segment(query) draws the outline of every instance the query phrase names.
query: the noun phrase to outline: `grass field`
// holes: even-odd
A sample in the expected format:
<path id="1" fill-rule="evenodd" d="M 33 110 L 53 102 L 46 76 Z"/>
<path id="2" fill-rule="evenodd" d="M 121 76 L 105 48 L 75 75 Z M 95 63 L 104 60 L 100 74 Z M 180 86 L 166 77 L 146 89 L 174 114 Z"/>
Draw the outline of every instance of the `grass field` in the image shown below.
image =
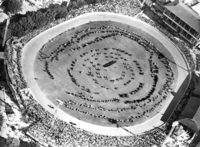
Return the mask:
<path id="1" fill-rule="evenodd" d="M 101 38 L 104 34 L 105 35 L 110 33 L 102 33 L 100 27 L 105 26 L 109 26 L 112 28 L 104 28 L 103 31 L 108 31 L 115 27 L 132 32 L 134 32 L 152 43 L 165 56 L 167 60 L 173 71 L 174 77 L 173 83 L 170 87 L 173 89 L 176 85 L 177 79 L 177 68 L 172 57 L 168 51 L 157 39 L 143 31 L 134 27 L 117 22 L 109 21 L 103 21 L 99 22 L 92 22 L 79 26 L 72 30 L 65 32 L 58 36 L 44 47 L 41 52 L 46 56 L 51 58 L 41 59 L 41 54 L 38 53 L 34 62 L 34 70 L 37 83 L 41 90 L 49 100 L 56 104 L 56 100 L 57 98 L 65 101 L 65 106 L 61 107 L 65 112 L 81 120 L 94 124 L 104 126 L 117 126 L 108 120 L 115 120 L 122 126 L 132 126 L 146 121 L 154 116 L 162 109 L 166 102 L 163 98 L 164 94 L 168 97 L 169 93 L 167 92 L 161 95 L 157 94 L 167 80 L 166 75 L 168 71 L 161 60 L 156 53 L 153 54 L 152 59 L 152 63 L 158 67 L 158 72 L 157 74 L 158 80 L 155 86 L 155 90 L 149 99 L 141 100 L 151 91 L 154 81 L 151 75 L 151 72 L 149 60 L 150 54 L 145 48 L 136 42 L 126 37 L 119 35 L 113 36 L 91 44 L 85 47 L 82 47 L 83 44 L 93 41 L 97 37 Z M 90 32 L 100 31 L 98 33 L 88 35 L 78 42 L 76 40 L 73 36 L 77 33 L 81 36 L 82 35 L 87 34 L 81 30 L 86 30 L 89 28 L 96 28 L 89 31 Z M 58 46 L 72 40 L 75 42 L 64 48 L 63 52 L 55 56 L 54 55 Z M 48 69 L 53 77 L 53 80 L 45 70 L 45 63 L 48 63 Z M 137 100 L 140 102 L 126 103 L 126 101 L 135 101 Z M 69 50 L 80 47 L 79 50 Z M 55 57 L 53 61 L 49 59 Z M 114 64 L 110 64 L 112 60 Z M 76 79 L 75 83 L 72 79 Z M 151 108 L 155 108 L 151 112 Z"/>

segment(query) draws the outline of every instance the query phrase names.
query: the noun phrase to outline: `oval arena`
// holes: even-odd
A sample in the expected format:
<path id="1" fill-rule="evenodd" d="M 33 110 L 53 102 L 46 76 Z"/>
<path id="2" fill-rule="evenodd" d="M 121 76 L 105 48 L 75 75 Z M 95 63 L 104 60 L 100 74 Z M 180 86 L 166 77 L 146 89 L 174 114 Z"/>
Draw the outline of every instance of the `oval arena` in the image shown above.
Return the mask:
<path id="1" fill-rule="evenodd" d="M 22 56 L 22 67 L 24 76 L 36 100 L 46 109 L 54 114 L 55 109 L 53 110 L 48 106 L 50 105 L 57 109 L 58 105 L 57 100 L 63 101 L 56 113 L 56 117 L 65 121 L 74 123 L 79 128 L 98 134 L 117 136 L 123 136 L 130 135 L 129 131 L 135 134 L 139 134 L 152 129 L 163 124 L 161 118 L 173 98 L 172 92 L 177 92 L 187 75 L 189 74 L 187 64 L 181 54 L 171 42 L 151 26 L 134 18 L 117 14 L 107 13 L 93 13 L 80 16 L 52 28 L 37 36 L 27 43 L 23 49 Z"/>

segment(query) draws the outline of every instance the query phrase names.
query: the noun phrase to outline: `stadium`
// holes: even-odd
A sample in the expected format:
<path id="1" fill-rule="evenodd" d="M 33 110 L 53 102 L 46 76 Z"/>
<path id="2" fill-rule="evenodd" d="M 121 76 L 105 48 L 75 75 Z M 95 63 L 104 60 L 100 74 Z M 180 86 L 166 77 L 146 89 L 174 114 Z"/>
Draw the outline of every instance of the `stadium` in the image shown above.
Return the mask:
<path id="1" fill-rule="evenodd" d="M 29 121 L 37 122 L 28 129 L 27 133 L 44 145 L 61 146 L 80 146 L 84 147 L 89 146 L 102 146 L 106 147 L 115 146 L 132 146 L 137 147 L 146 146 L 166 146 L 167 139 L 172 138 L 174 132 L 183 128 L 190 131 L 189 136 L 182 142 L 182 146 L 189 146 L 194 139 L 198 134 L 191 125 L 187 126 L 189 120 L 186 122 L 180 117 L 182 110 L 197 82 L 197 77 L 194 72 L 197 68 L 192 58 L 187 51 L 187 44 L 182 45 L 179 41 L 172 37 L 171 33 L 166 30 L 154 21 L 144 15 L 140 3 L 134 0 L 132 5 L 123 3 L 113 2 L 116 3 L 116 7 L 112 8 L 107 3 L 103 4 L 90 5 L 71 12 L 67 18 L 58 20 L 20 38 L 12 38 L 8 40 L 6 44 L 5 61 L 5 69 L 7 73 L 7 81 L 13 94 L 18 102 L 20 108 L 25 110 Z M 119 5 L 127 5 L 131 7 L 129 10 L 122 11 Z"/>
<path id="2" fill-rule="evenodd" d="M 135 97 L 138 97 L 138 101 L 144 97 L 142 94 L 148 95 L 154 84 L 154 81 L 157 82 L 154 78 L 154 76 L 151 78 L 150 69 L 145 73 L 144 68 L 150 68 L 149 66 L 143 63 L 144 65 L 140 65 L 142 61 L 147 63 L 148 61 L 144 61 L 145 58 L 151 58 L 151 57 L 146 57 L 145 53 L 136 53 L 143 49 L 139 47 L 136 47 L 138 50 L 131 51 L 130 49 L 132 46 L 137 46 L 135 44 L 128 43 L 130 40 L 125 40 L 125 38 L 118 38 L 118 35 L 116 36 L 116 42 L 111 42 L 109 38 L 102 42 L 101 40 L 101 44 L 95 44 L 92 47 L 88 47 L 88 49 L 81 46 L 84 46 L 84 44 L 80 42 L 80 46 L 86 50 L 78 54 L 79 50 L 81 51 L 77 46 L 78 49 L 75 49 L 74 45 L 71 45 L 70 48 L 65 47 L 69 50 L 72 49 L 72 53 L 62 53 L 63 57 L 57 56 L 57 58 L 62 58 L 60 60 L 63 60 L 54 65 L 51 65 L 49 61 L 48 67 L 49 67 L 49 75 L 42 72 L 45 65 L 48 61 L 45 60 L 41 62 L 41 60 L 45 59 L 45 56 L 52 55 L 52 57 L 49 60 L 56 60 L 56 55 L 59 54 L 59 48 L 57 52 L 55 50 L 58 46 L 63 43 L 63 47 L 67 41 L 71 41 L 71 38 L 77 39 L 75 37 L 69 34 L 73 34 L 74 35 L 73 30 L 64 34 L 59 34 L 66 30 L 63 30 L 63 28 L 69 30 L 75 27 L 76 32 L 84 31 L 94 27 L 95 29 L 92 29 L 92 32 L 97 31 L 103 26 L 108 26 L 112 28 L 117 27 L 122 29 L 122 24 L 118 24 L 116 21 L 127 22 L 129 25 L 134 24 L 134 26 L 142 26 L 143 24 L 135 20 L 130 20 L 131 18 L 127 18 L 125 16 L 117 15 L 117 14 L 95 13 L 95 14 L 83 15 L 80 18 L 76 17 L 77 18 L 66 23 L 61 24 L 62 29 L 58 26 L 56 28 L 52 28 L 53 32 L 51 30 L 47 32 L 50 35 L 47 35 L 45 31 L 44 34 L 40 34 L 40 36 L 36 36 L 40 38 L 34 38 L 33 43 L 32 40 L 26 45 L 23 51 L 24 53 L 22 53 L 22 68 L 24 72 L 25 78 L 32 92 L 36 98 L 40 99 L 38 101 L 45 101 L 43 103 L 46 103 L 46 108 L 48 105 L 52 105 L 52 103 L 48 104 L 46 99 L 44 100 L 44 97 L 49 97 L 48 99 L 54 103 L 53 106 L 56 107 L 56 99 L 60 98 L 61 101 L 64 101 L 66 107 L 73 107 L 73 105 L 70 105 L 70 102 L 81 103 L 79 105 L 81 109 L 81 105 L 84 107 L 84 102 L 89 105 L 90 103 L 89 99 L 94 100 L 91 103 L 96 106 L 96 110 L 98 108 L 106 109 L 106 105 L 118 105 L 119 102 L 119 106 L 113 107 L 113 106 L 107 106 L 107 109 L 113 109 L 110 114 L 107 114 L 107 116 L 104 113 L 100 115 L 105 115 L 106 118 L 103 120 L 98 119 L 97 115 L 95 119 L 92 119 L 86 116 L 82 116 L 85 113 L 77 114 L 80 120 L 85 119 L 86 120 L 90 120 L 95 124 L 101 125 L 99 129 L 98 126 L 94 126 L 94 128 L 88 124 L 79 124 L 85 127 L 88 126 L 91 130 L 95 130 L 95 127 L 98 130 L 105 130 L 105 133 L 112 133 L 118 135 L 116 131 L 118 130 L 122 132 L 121 129 L 113 130 L 113 127 L 106 127 L 104 128 L 102 126 L 111 126 L 113 125 L 116 126 L 116 124 L 113 124 L 108 121 L 109 119 L 116 119 L 130 115 L 127 113 L 134 113 L 135 110 L 137 113 L 144 113 L 144 110 L 137 110 L 137 108 L 124 114 L 120 110 L 123 109 L 123 104 L 130 101 L 130 105 L 132 101 L 135 100 L 133 103 L 137 103 L 137 99 Z M 169 74 L 170 79 L 173 80 L 174 85 L 170 85 L 169 88 L 172 88 L 175 93 L 178 89 L 182 81 L 180 80 L 185 79 L 188 73 L 187 65 L 185 63 L 184 60 L 178 51 L 177 54 L 174 54 L 174 50 L 177 50 L 176 48 L 171 46 L 167 47 L 167 49 L 171 49 L 171 53 L 174 54 L 173 57 L 165 57 L 174 62 L 176 67 L 171 67 L 174 72 L 171 71 L 169 66 L 169 72 L 166 73 L 166 71 L 159 71 L 164 72 L 159 75 L 158 78 L 164 78 L 164 74 Z M 125 126 L 126 125 L 136 125 L 135 127 L 130 127 L 131 130 L 134 130 L 134 133 L 137 133 L 138 126 L 136 124 L 139 124 L 153 117 L 152 122 L 149 122 L 152 126 L 149 127 L 152 128 L 153 124 L 156 126 L 155 120 L 157 116 L 161 114 L 156 115 L 155 118 L 153 117 L 155 112 L 153 114 L 149 113 L 147 118 L 136 119 L 135 123 L 134 120 L 129 123 L 123 123 L 122 121 L 120 125 Z M 127 64 L 124 68 L 130 66 L 130 70 L 137 70 L 133 66 L 130 60 L 134 60 L 134 58 L 138 60 L 135 60 L 139 67 L 141 68 L 141 76 L 144 73 L 147 77 L 135 77 L 136 75 L 132 75 L 133 72 L 128 72 L 129 70 L 123 70 L 120 68 L 126 62 L 125 59 L 128 59 Z M 98 75 L 106 78 L 107 75 L 109 82 L 112 82 L 110 80 L 118 78 L 123 81 L 112 85 L 113 84 L 107 83 L 107 81 L 97 77 L 93 76 L 94 81 L 90 83 L 90 79 L 86 77 L 81 77 L 78 79 L 78 76 L 82 76 L 78 74 L 80 69 L 82 72 L 85 72 L 86 75 L 89 74 L 89 76 L 97 73 Z M 102 72 L 103 69 L 99 69 L 100 72 L 98 73 L 98 67 L 95 67 L 99 65 L 99 68 L 107 63 L 102 60 L 107 60 L 107 62 L 112 61 L 112 59 L 116 60 L 123 60 L 118 62 L 122 62 L 117 65 L 117 69 L 110 69 L 106 67 L 107 71 Z M 116 102 L 120 97 L 116 96 L 116 92 L 113 90 L 115 88 L 111 89 L 112 86 L 116 85 L 116 91 L 121 91 L 117 95 L 125 93 L 125 90 L 130 89 L 128 92 L 130 96 L 126 96 L 126 101 Z M 77 89 L 78 92 L 74 92 L 75 90 L 70 87 L 74 87 L 73 82 L 70 82 L 70 80 L 64 78 L 69 71 L 72 77 L 77 80 L 77 82 L 81 87 L 80 89 Z M 131 54 L 132 56 L 128 56 L 123 57 L 122 51 L 115 51 L 116 52 L 120 53 L 121 56 L 117 55 L 108 57 L 114 53 L 114 51 L 106 51 L 107 47 L 109 49 L 119 49 L 127 52 L 127 54 Z M 140 88 L 141 90 L 137 90 L 142 93 L 134 96 L 134 94 L 131 95 L 131 91 L 133 91 L 139 86 L 139 83 L 144 84 L 144 87 Z M 70 70 L 71 66 L 68 66 L 77 60 L 78 67 L 74 67 L 75 75 L 72 75 L 72 70 Z M 96 39 L 97 36 L 89 35 L 85 43 L 84 39 L 82 39 L 85 44 Z M 51 76 L 50 76 L 51 73 L 54 78 L 57 78 L 54 76 L 63 77 L 55 81 L 55 83 L 47 83 L 46 81 L 50 82 Z M 132 81 L 133 84 L 127 87 L 125 82 L 129 81 L 132 77 L 142 81 Z M 136 105 L 132 105 L 128 107 L 126 106 L 124 107 L 126 109 L 132 107 L 143 107 L 139 105 L 145 105 L 146 102 L 142 101 Z M 122 113 L 121 116 L 116 116 L 116 118 L 112 118 L 112 115 L 116 115 L 114 110 L 119 107 L 119 113 Z M 83 95 L 81 100 L 76 101 L 73 100 L 78 98 L 76 98 L 77 93 L 81 93 Z M 126 79 L 120 78 L 121 73 L 123 78 L 123 71 L 126 71 L 128 75 L 124 75 L 124 76 L 129 76 Z M 162 81 L 158 80 L 158 83 L 155 84 L 155 87 L 161 87 Z M 102 93 L 100 97 L 96 96 L 89 93 L 94 93 L 94 92 Z M 160 110 L 164 107 L 161 104 L 160 109 L 156 108 L 157 111 L 161 113 L 165 113 Z M 169 103 L 170 99 L 168 95 L 166 95 L 166 102 L 161 103 Z M 147 25 L 141 28 L 146 28 L 147 31 L 154 28 L 150 28 Z M 89 64 L 87 68 L 87 61 L 94 62 L 93 66 Z M 81 59 L 81 56 L 88 54 L 88 58 Z M 110 102 L 105 100 L 112 100 L 113 97 L 116 97 L 116 101 Z M 53 71 L 66 71 L 64 73 L 53 73 Z M 95 68 L 94 71 L 91 69 L 91 73 L 89 74 L 88 68 Z M 70 112 L 71 109 L 64 110 L 67 113 L 74 113 L 74 112 Z M 92 111 L 96 111 L 92 108 L 88 108 L 88 112 Z M 58 34 L 53 38 L 50 35 L 54 35 L 55 31 Z M 141 126 L 142 128 L 148 127 L 148 125 L 144 124 Z M 134 28 L 134 31 L 140 31 L 140 32 L 136 32 L 139 35 L 141 31 Z M 148 83 L 149 85 L 145 85 L 144 83 L 150 79 Z M 71 122 L 76 123 L 79 126 L 78 120 Z M 44 42 L 48 42 L 48 44 L 43 44 L 42 40 L 43 38 Z M 103 59 L 99 59 L 99 56 L 104 56 Z M 100 83 L 101 86 L 96 86 L 96 83 Z M 69 117 L 64 117 L 66 120 L 70 120 Z M 72 97 L 72 98 L 66 99 L 62 97 Z M 65 114 L 59 115 L 61 119 Z M 64 64 L 64 67 L 59 67 L 59 65 Z M 149 32 L 149 34 L 155 34 L 154 32 Z M 94 56 L 97 58 L 96 60 L 91 57 Z M 130 44 L 130 46 L 125 46 L 125 44 Z M 102 29 L 105 31 L 110 28 Z M 158 48 L 164 48 L 165 47 L 159 46 Z M 52 45 L 58 44 L 58 45 L 51 47 Z M 147 109 L 147 112 L 153 107 Z M 135 58 L 141 56 L 140 59 Z M 142 129 L 138 129 L 138 131 L 142 131 Z M 38 89 L 41 89 L 41 94 Z M 77 23 L 81 21 L 82 24 Z M 160 41 L 161 36 L 158 37 Z M 163 54 L 157 56 L 164 56 Z M 159 63 L 152 63 L 152 64 L 159 64 Z M 94 98 L 87 98 L 93 96 Z M 141 37 L 145 36 L 147 38 L 146 34 Z M 108 89 L 113 91 L 109 92 Z M 163 42 L 167 42 L 164 39 Z M 124 45 L 127 49 L 124 49 Z M 100 50 L 104 50 L 102 53 Z M 69 59 L 72 56 L 73 59 Z M 176 64 L 182 67 L 180 68 Z M 167 88 L 165 88 L 167 94 Z M 87 92 L 88 88 L 90 92 Z M 62 93 L 62 91 L 68 94 Z M 107 104 L 101 104 L 101 103 L 107 103 Z M 140 115 L 134 115 L 139 117 Z M 112 134 L 106 134 L 106 135 L 112 135 Z M 151 105 L 154 106 L 156 103 Z M 99 34 L 103 36 L 104 34 Z M 159 52 L 164 52 L 164 50 Z M 96 54 L 91 53 L 96 52 Z M 62 89 L 62 87 L 67 87 Z M 87 92 L 87 97 L 85 93 Z M 82 27 L 85 28 L 82 30 Z M 149 39 L 151 36 L 148 36 Z M 85 63 L 84 60 L 87 60 Z M 182 70 L 183 67 L 185 70 Z M 52 87 L 49 87 L 50 84 Z M 83 91 L 86 91 L 84 94 Z M 83 108 L 84 111 L 86 108 Z M 159 124 L 159 121 L 156 121 Z M 111 129 L 109 132 L 108 129 Z M 69 28 L 65 26 L 69 26 Z M 89 31 L 85 33 L 89 33 Z M 98 49 L 99 51 L 94 49 Z M 133 55 L 136 54 L 135 57 Z M 106 59 L 106 55 L 108 56 Z M 117 74 L 115 75 L 115 71 Z M 166 82 L 166 78 L 164 82 Z M 165 92 L 163 89 L 163 93 Z M 62 59 L 64 58 L 67 60 Z M 55 54 L 55 56 L 52 55 Z M 54 79 L 51 80 L 54 81 Z M 123 86 L 126 86 L 125 88 Z M 58 91 L 56 89 L 59 89 Z M 79 91 L 81 89 L 81 92 Z M 115 30 L 115 29 L 110 30 Z"/>

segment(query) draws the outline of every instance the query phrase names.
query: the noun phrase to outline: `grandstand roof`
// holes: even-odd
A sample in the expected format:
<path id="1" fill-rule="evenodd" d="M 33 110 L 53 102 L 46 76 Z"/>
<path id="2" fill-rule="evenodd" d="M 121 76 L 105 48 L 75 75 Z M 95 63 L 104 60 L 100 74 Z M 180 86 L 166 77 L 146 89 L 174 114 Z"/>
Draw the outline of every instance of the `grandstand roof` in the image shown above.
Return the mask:
<path id="1" fill-rule="evenodd" d="M 200 81 L 196 86 L 196 87 L 188 102 L 183 111 L 180 118 L 189 118 L 193 120 L 194 120 L 194 121 L 198 126 L 200 129 L 200 90 L 199 92 L 200 88 Z"/>
<path id="2" fill-rule="evenodd" d="M 192 9 L 188 6 L 183 3 L 178 1 L 179 0 L 175 0 L 175 1 L 165 4 L 164 7 L 173 13 L 181 19 L 190 26 L 198 32 L 200 33 L 200 16 Z"/>
<path id="3" fill-rule="evenodd" d="M 179 102 L 180 102 L 184 92 L 185 92 L 185 86 L 189 84 L 188 83 L 190 79 L 190 76 L 189 73 L 181 85 L 177 92 L 172 92 L 172 94 L 174 97 L 170 104 L 169 105 L 167 109 L 163 115 L 164 116 L 160 119 L 164 122 L 167 122 L 168 120 L 174 112 L 174 111 L 176 108 Z M 185 116 L 184 118 L 186 118 Z"/>

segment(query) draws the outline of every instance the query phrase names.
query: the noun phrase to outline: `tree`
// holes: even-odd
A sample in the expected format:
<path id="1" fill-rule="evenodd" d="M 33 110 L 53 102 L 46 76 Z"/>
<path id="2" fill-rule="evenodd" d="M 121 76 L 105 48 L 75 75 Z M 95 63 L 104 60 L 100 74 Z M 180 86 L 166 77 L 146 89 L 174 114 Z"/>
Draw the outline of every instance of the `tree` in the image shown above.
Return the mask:
<path id="1" fill-rule="evenodd" d="M 67 2 L 69 1 L 63 1 L 61 4 L 62 7 L 67 7 L 69 3 Z"/>
<path id="2" fill-rule="evenodd" d="M 96 0 L 84 0 L 88 3 L 86 4 L 95 4 L 96 2 Z"/>
<path id="3" fill-rule="evenodd" d="M 4 0 L 1 5 L 1 6 L 6 14 L 14 14 L 22 10 L 22 0 Z"/>
<path id="4" fill-rule="evenodd" d="M 83 7 L 81 6 L 88 4 L 83 0 L 77 0 L 77 3 L 78 7 Z"/>
<path id="5" fill-rule="evenodd" d="M 20 140 L 16 138 L 14 138 L 8 137 L 6 144 L 5 143 L 4 147 L 19 147 L 20 145 Z"/>
<path id="6" fill-rule="evenodd" d="M 13 36 L 15 36 L 20 37 L 24 35 L 25 34 L 25 30 L 24 30 L 23 26 L 18 23 L 15 23 L 11 25 L 10 24 L 9 29 L 13 30 L 11 32 L 12 37 Z"/>
<path id="7" fill-rule="evenodd" d="M 30 142 L 26 142 L 22 140 L 20 140 L 20 147 L 40 147 L 39 143 L 33 140 Z"/>
<path id="8" fill-rule="evenodd" d="M 10 19 L 11 15 L 12 15 L 22 10 L 22 5 L 23 1 L 21 0 L 4 0 L 1 5 L 1 8 L 3 8 L 3 10 L 8 16 L 8 20 L 7 18 L 5 29 L 4 36 L 2 44 L 3 48 L 4 47 L 6 39 L 8 26 L 10 22 Z"/>
<path id="9" fill-rule="evenodd" d="M 32 17 L 32 19 L 35 24 L 36 28 L 41 28 L 39 27 L 43 26 L 48 23 L 47 20 L 49 19 L 44 16 L 46 15 L 39 11 L 36 11 L 35 15 Z"/>
<path id="10" fill-rule="evenodd" d="M 78 7 L 77 2 L 73 1 L 71 2 L 70 3 L 68 7 L 67 6 L 68 11 L 72 10 L 73 9 L 77 9 Z"/>

